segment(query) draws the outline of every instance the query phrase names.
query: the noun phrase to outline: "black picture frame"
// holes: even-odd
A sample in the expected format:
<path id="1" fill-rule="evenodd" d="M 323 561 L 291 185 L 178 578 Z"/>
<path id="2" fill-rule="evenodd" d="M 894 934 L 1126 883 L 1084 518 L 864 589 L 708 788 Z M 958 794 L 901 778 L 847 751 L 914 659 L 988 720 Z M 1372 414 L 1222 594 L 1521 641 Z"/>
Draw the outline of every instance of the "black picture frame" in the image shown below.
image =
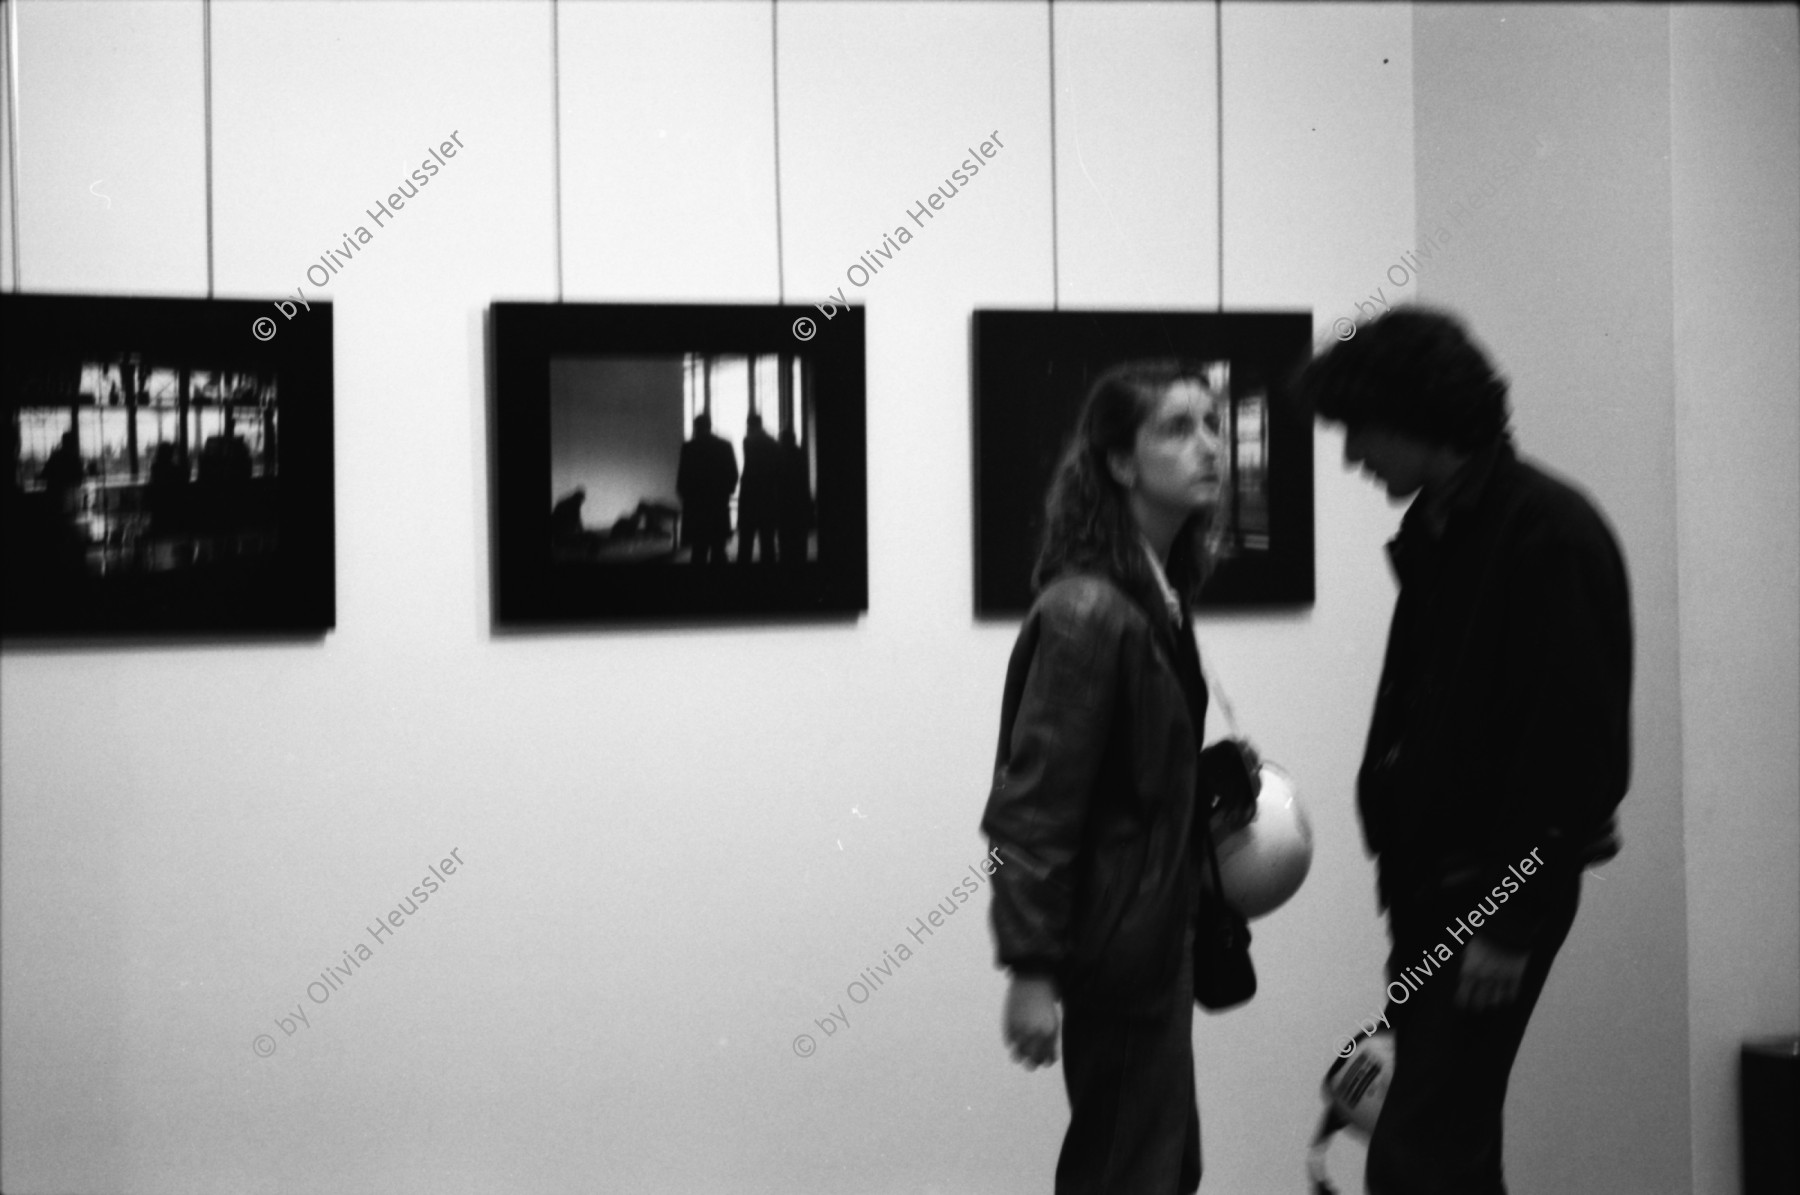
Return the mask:
<path id="1" fill-rule="evenodd" d="M 1259 525 L 1236 528 L 1236 552 L 1221 563 L 1200 594 L 1197 609 L 1263 609 L 1309 605 L 1315 600 L 1312 435 L 1310 417 L 1287 399 L 1283 384 L 1310 351 L 1312 319 L 1308 311 L 1240 311 L 1236 312 L 978 310 L 972 315 L 974 515 L 974 602 L 978 618 L 1017 617 L 1031 607 L 1031 570 L 1041 541 L 1045 493 L 1090 384 L 1104 369 L 1129 360 L 1175 358 L 1210 367 L 1222 362 L 1231 403 L 1228 444 L 1238 443 L 1237 430 L 1255 428 L 1243 452 L 1258 444 L 1263 468 L 1234 470 L 1239 487 L 1254 486 L 1261 494 L 1240 492 L 1239 518 Z"/>
<path id="2" fill-rule="evenodd" d="M 8 467 L 0 495 L 6 562 L 0 606 L 0 632 L 10 640 L 322 633 L 335 625 L 332 307 L 316 300 L 307 309 L 268 301 L 0 293 L 0 322 L 8 342 L 0 370 L 0 459 Z"/>
<path id="3" fill-rule="evenodd" d="M 489 312 L 494 625 L 506 629 L 854 616 L 867 608 L 864 310 L 850 307 L 826 322 L 812 306 L 495 302 Z M 695 416 L 717 417 L 733 462 L 767 481 L 779 466 L 781 534 L 771 532 L 769 487 L 756 481 L 757 526 L 744 561 L 743 478 L 731 481 L 728 497 L 715 443 L 700 451 Z M 766 416 L 777 453 L 744 445 L 751 410 Z M 723 560 L 718 559 L 720 503 L 730 507 Z"/>

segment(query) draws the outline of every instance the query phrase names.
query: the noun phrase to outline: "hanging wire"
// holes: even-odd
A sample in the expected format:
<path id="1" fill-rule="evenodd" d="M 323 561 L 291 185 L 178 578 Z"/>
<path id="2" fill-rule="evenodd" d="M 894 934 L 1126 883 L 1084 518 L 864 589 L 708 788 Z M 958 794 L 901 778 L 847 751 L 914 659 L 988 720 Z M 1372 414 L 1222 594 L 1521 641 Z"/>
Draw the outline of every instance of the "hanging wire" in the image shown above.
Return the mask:
<path id="1" fill-rule="evenodd" d="M 1056 65 L 1054 0 L 1047 0 L 1049 51 L 1049 110 L 1051 177 L 1052 253 L 1053 310 L 1059 309 L 1060 302 L 1058 236 L 1056 104 L 1055 69 Z"/>
<path id="2" fill-rule="evenodd" d="M 1217 210 L 1217 267 L 1218 271 L 1217 310 L 1223 313 L 1225 292 L 1225 255 L 1223 153 L 1224 146 L 1223 123 L 1224 110 L 1222 32 L 1222 1 L 1215 0 L 1216 150 Z"/>
<path id="3" fill-rule="evenodd" d="M 0 52 L 4 54 L 8 80 L 7 119 L 8 184 L 10 199 L 10 230 L 12 246 L 12 290 L 16 293 L 21 289 L 20 258 L 18 172 L 18 142 L 19 128 L 18 111 L 20 94 L 17 54 L 16 3 L 6 0 L 4 21 L 0 23 L 0 37 L 5 40 Z"/>
<path id="4" fill-rule="evenodd" d="M 205 194 L 207 293 L 208 300 L 214 297 L 215 270 L 214 265 L 213 142 L 211 51 L 211 0 L 202 0 L 203 32 L 203 97 L 205 164 Z"/>
<path id="5" fill-rule="evenodd" d="M 554 211 L 556 255 L 556 292 L 559 305 L 564 299 L 563 258 L 563 227 L 561 185 L 560 100 L 560 45 L 558 0 L 551 0 L 553 108 L 552 115 L 553 131 Z"/>
<path id="6" fill-rule="evenodd" d="M 780 141 L 779 68 L 778 0 L 771 0 L 772 87 L 774 120 L 774 167 L 778 286 L 778 303 L 785 306 L 785 283 Z"/>

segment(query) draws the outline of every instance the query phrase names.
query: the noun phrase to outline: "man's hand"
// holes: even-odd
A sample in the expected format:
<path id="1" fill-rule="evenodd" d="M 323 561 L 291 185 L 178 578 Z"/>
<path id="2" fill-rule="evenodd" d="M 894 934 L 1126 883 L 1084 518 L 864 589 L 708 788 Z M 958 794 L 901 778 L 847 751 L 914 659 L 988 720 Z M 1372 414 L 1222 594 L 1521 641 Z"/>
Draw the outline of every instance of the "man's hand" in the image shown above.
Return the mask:
<path id="1" fill-rule="evenodd" d="M 1015 976 L 1010 983 L 1004 1010 L 1003 1036 L 1015 1059 L 1029 1070 L 1056 1062 L 1060 1019 L 1054 983 L 1048 976 Z"/>
<path id="2" fill-rule="evenodd" d="M 1470 939 L 1463 956 L 1458 989 L 1455 1000 L 1457 1007 L 1475 1010 L 1499 1009 L 1511 1004 L 1517 997 L 1530 955 L 1528 951 L 1515 951 L 1493 944 L 1479 934 Z"/>

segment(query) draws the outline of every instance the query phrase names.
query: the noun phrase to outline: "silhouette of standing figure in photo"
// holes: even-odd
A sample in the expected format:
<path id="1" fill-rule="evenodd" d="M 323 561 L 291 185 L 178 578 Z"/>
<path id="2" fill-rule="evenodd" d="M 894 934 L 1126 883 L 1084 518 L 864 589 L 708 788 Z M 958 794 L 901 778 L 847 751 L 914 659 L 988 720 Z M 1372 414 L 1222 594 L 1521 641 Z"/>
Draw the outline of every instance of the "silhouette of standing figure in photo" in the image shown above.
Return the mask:
<path id="1" fill-rule="evenodd" d="M 738 468 L 735 454 L 730 444 L 712 433 L 710 416 L 704 413 L 694 417 L 692 438 L 682 447 L 679 459 L 676 487 L 682 508 L 682 543 L 692 548 L 691 562 L 697 564 L 727 562 L 726 544 L 731 531 L 729 501 L 738 481 Z"/>
<path id="2" fill-rule="evenodd" d="M 813 500 L 810 486 L 808 454 L 796 442 L 792 428 L 781 430 L 779 441 L 777 504 L 777 516 L 780 560 L 784 564 L 800 564 L 806 562 L 808 555 L 808 538 L 813 519 Z"/>
<path id="3" fill-rule="evenodd" d="M 39 475 L 49 496 L 49 509 L 40 526 L 51 560 L 58 569 L 78 572 L 83 568 L 87 545 L 79 520 L 82 511 L 83 491 L 86 475 L 76 431 L 70 430 L 62 434 L 59 446 L 50 453 L 41 467 Z"/>
<path id="4" fill-rule="evenodd" d="M 247 521 L 247 503 L 253 471 L 251 456 L 247 443 L 234 431 L 208 436 L 198 458 L 196 486 L 205 530 L 218 534 L 234 533 L 243 529 Z"/>
<path id="5" fill-rule="evenodd" d="M 175 445 L 166 441 L 156 446 L 149 472 L 147 498 L 153 534 L 168 535 L 180 530 L 183 524 L 188 478 L 186 468 L 178 458 Z"/>
<path id="6" fill-rule="evenodd" d="M 748 417 L 744 448 L 744 466 L 741 490 L 739 494 L 738 563 L 748 565 L 751 561 L 753 542 L 760 544 L 760 558 L 763 563 L 774 563 L 775 557 L 779 484 L 780 452 L 775 440 L 765 432 L 760 415 L 752 414 Z"/>
<path id="7" fill-rule="evenodd" d="M 58 447 L 51 452 L 41 468 L 40 477 L 47 491 L 54 496 L 58 511 L 67 514 L 75 514 L 78 492 L 84 481 L 84 471 L 75 431 L 71 430 L 63 433 Z"/>

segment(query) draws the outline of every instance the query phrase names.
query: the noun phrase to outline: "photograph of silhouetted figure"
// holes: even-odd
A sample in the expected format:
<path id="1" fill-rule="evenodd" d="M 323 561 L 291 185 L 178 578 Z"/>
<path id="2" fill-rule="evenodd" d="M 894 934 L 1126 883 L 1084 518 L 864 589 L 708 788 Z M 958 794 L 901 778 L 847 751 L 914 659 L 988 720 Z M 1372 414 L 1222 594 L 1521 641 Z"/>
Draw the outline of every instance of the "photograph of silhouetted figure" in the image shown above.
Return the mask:
<path id="1" fill-rule="evenodd" d="M 681 448 L 675 488 L 682 505 L 682 542 L 692 549 L 691 562 L 698 564 L 727 562 L 727 542 L 731 533 L 730 500 L 739 478 L 736 456 L 730 444 L 712 433 L 710 416 L 704 413 L 694 416 L 692 438 Z"/>
<path id="2" fill-rule="evenodd" d="M 173 535 L 185 528 L 186 497 L 189 479 L 188 471 L 172 443 L 163 442 L 156 445 L 150 466 L 146 503 L 152 535 L 163 536 Z"/>
<path id="3" fill-rule="evenodd" d="M 616 305 L 496 304 L 496 359 L 504 397 L 495 435 L 497 624 L 516 625 L 633 619 L 675 620 L 859 610 L 866 604 L 866 521 L 864 503 L 861 330 L 795 352 L 794 316 L 783 309 Z M 569 498 L 584 495 L 577 517 Z"/>
<path id="4" fill-rule="evenodd" d="M 751 564 L 753 543 L 760 545 L 760 558 L 763 563 L 774 563 L 775 556 L 779 490 L 780 451 L 775 440 L 764 430 L 761 417 L 753 413 L 747 417 L 744 444 L 744 465 L 738 505 L 738 563 Z"/>
<path id="5" fill-rule="evenodd" d="M 800 564 L 807 562 L 809 551 L 809 535 L 813 519 L 813 502 L 807 452 L 800 447 L 791 428 L 783 428 L 778 443 L 777 522 L 780 561 L 784 564 Z"/>

